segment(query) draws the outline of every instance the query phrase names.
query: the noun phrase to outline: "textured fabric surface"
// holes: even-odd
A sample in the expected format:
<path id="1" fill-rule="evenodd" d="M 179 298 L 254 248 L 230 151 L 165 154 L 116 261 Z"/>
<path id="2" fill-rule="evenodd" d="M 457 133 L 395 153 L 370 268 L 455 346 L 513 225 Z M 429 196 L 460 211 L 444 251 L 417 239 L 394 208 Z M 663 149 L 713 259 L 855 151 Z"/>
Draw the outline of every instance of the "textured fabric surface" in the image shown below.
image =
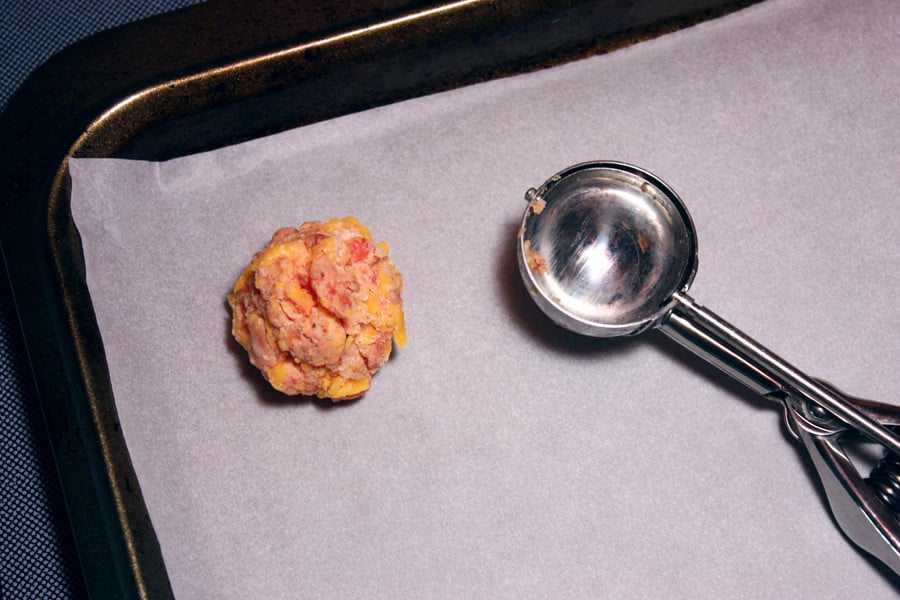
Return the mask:
<path id="1" fill-rule="evenodd" d="M 200 0 L 74 0 L 69 1 L 19 0 L 5 0 L 0 3 L 3 17 L 0 21 L 0 60 L 3 66 L 0 76 L 0 109 L 4 108 L 12 95 L 34 69 L 52 55 L 71 43 L 97 32 L 154 15 L 199 3 Z"/>
<path id="2" fill-rule="evenodd" d="M 63 509 L 63 503 L 28 366 L 5 271 L 0 276 L 0 598 L 11 600 L 22 598 L 78 598 L 85 595 Z M 200 0 L 119 0 L 25 1 L 0 1 L 0 110 L 4 109 L 17 89 L 24 84 L 29 74 L 49 57 L 71 43 L 102 30 L 193 4 Z"/>

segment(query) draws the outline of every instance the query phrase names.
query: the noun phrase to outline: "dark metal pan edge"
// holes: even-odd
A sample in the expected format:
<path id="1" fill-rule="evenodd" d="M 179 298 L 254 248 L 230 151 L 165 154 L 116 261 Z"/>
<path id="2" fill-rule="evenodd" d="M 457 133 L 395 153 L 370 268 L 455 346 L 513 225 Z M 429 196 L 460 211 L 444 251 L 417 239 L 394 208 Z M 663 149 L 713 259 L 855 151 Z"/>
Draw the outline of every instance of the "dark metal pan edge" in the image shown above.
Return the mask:
<path id="1" fill-rule="evenodd" d="M 86 285 L 80 240 L 69 211 L 68 158 L 75 156 L 163 159 L 222 146 L 379 105 L 505 75 L 514 74 L 621 47 L 753 4 L 756 0 L 638 1 L 500 1 L 422 2 L 395 0 L 284 4 L 275 0 L 217 0 L 95 36 L 58 54 L 28 80 L 0 118 L 0 215 L 0 240 L 87 586 L 94 598 L 164 598 L 172 595 L 162 556 L 119 426 L 101 338 Z M 160 46 L 161 53 L 147 53 L 148 43 Z"/>

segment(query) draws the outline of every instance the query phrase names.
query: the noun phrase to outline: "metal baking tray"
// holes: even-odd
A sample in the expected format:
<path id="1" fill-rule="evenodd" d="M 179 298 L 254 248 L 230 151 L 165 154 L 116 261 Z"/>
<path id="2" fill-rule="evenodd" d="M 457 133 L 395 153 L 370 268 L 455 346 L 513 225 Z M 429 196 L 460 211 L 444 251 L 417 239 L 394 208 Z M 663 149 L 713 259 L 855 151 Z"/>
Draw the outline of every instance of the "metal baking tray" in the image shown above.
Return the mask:
<path id="1" fill-rule="evenodd" d="M 687 0 L 676 3 L 659 0 L 463 0 L 457 1 L 377 0 L 284 2 L 277 0 L 216 0 L 96 35 L 61 52 L 34 73 L 0 116 L 0 241 L 86 585 L 91 596 L 106 598 L 165 598 L 173 596 L 162 557 L 120 429 L 103 347 L 86 284 L 80 239 L 69 210 L 70 182 L 67 167 L 69 157 L 112 157 L 157 160 L 208 150 L 372 107 L 606 52 L 753 4 L 757 0 Z"/>

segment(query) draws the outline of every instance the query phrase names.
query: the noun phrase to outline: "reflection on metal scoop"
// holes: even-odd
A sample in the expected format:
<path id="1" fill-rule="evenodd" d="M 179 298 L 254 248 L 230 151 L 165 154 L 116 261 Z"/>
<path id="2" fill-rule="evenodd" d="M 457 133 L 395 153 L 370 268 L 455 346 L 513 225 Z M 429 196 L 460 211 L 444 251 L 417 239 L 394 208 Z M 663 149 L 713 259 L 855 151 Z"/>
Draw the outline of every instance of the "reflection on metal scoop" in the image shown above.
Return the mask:
<path id="1" fill-rule="evenodd" d="M 833 514 L 848 538 L 900 574 L 900 439 L 893 428 L 900 425 L 900 408 L 849 398 L 820 380 L 809 377 L 686 295 L 697 269 L 697 240 L 691 217 L 679 197 L 662 181 L 635 166 L 613 162 L 594 162 L 575 165 L 556 174 L 539 187 L 525 193 L 528 204 L 518 238 L 518 261 L 523 280 L 539 307 L 559 325 L 585 335 L 608 337 L 633 335 L 654 327 L 764 396 L 783 404 L 786 423 L 810 454 L 824 485 Z M 887 455 L 870 479 L 861 477 L 839 442 L 857 438 L 861 435 L 884 446 Z"/>

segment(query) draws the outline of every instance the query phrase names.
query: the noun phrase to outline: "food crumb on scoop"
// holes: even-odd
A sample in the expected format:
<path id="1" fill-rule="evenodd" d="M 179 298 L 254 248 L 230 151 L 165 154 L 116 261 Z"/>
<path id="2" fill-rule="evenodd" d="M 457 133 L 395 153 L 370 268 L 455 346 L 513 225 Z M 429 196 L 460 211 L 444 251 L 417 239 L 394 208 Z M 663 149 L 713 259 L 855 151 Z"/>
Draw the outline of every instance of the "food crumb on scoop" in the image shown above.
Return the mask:
<path id="1" fill-rule="evenodd" d="M 523 244 L 523 248 L 525 255 L 527 267 L 535 274 L 539 276 L 547 274 L 549 272 L 549 268 L 545 259 L 535 250 L 531 248 L 531 240 L 525 240 Z"/>
<path id="2" fill-rule="evenodd" d="M 406 343 L 406 335 L 401 296 L 403 279 L 388 255 L 389 250 L 385 242 L 375 243 L 368 229 L 352 216 L 323 222 L 310 222 L 277 230 L 267 245 L 255 254 L 236 282 L 228 300 L 232 310 L 232 335 L 247 352 L 251 363 L 258 368 L 274 388 L 288 395 L 307 395 L 339 401 L 360 397 L 370 388 L 372 377 L 390 356 L 393 339 L 399 347 Z"/>

